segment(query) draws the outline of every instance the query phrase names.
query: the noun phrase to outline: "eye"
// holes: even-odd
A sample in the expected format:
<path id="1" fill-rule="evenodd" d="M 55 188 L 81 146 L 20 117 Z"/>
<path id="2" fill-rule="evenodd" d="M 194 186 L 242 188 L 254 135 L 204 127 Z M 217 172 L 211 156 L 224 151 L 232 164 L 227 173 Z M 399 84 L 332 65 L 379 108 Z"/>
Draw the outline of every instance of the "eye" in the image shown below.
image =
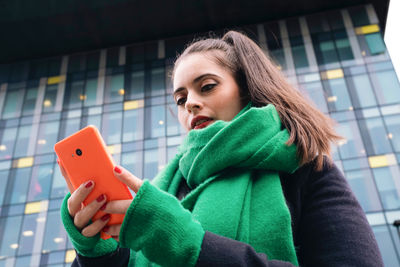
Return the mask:
<path id="1" fill-rule="evenodd" d="M 214 88 L 217 84 L 208 84 L 204 86 L 200 89 L 202 90 L 200 91 L 205 92 L 210 90 Z"/>
<path id="2" fill-rule="evenodd" d="M 179 107 L 179 105 L 183 105 L 186 101 L 186 98 L 184 97 L 182 97 L 176 100 L 176 103 Z"/>

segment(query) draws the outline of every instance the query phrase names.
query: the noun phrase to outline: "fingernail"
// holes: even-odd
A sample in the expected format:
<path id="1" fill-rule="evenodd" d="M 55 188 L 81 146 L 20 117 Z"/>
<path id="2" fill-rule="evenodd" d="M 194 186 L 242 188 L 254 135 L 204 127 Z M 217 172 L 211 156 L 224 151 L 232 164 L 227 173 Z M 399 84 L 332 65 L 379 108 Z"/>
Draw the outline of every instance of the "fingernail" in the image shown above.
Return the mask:
<path id="1" fill-rule="evenodd" d="M 107 203 L 104 203 L 100 208 L 100 210 L 105 210 Z"/>
<path id="2" fill-rule="evenodd" d="M 96 199 L 98 203 L 99 202 L 102 202 L 104 199 L 105 198 L 103 194 L 101 195 Z"/>
<path id="3" fill-rule="evenodd" d="M 116 165 L 114 169 L 115 171 L 116 172 L 120 174 L 122 173 L 122 170 L 117 166 Z"/>
<path id="4" fill-rule="evenodd" d="M 103 232 L 107 232 L 109 230 L 109 226 L 105 226 L 102 230 Z"/>
<path id="5" fill-rule="evenodd" d="M 94 184 L 92 183 L 94 182 L 90 181 L 86 183 L 85 188 L 88 188 L 92 186 Z"/>
<path id="6" fill-rule="evenodd" d="M 106 221 L 110 218 L 110 214 L 106 214 L 102 216 L 101 219 L 102 221 Z"/>

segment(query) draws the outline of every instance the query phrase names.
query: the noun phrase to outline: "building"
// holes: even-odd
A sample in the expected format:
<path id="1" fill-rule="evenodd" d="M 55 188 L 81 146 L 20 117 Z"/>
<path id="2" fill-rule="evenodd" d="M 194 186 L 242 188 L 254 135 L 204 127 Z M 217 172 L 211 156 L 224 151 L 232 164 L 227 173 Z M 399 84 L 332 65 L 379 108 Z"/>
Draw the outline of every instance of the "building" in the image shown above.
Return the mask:
<path id="1" fill-rule="evenodd" d="M 265 4 L 264 9 L 257 8 L 253 16 L 244 15 L 236 5 L 232 10 L 218 5 L 212 8 L 204 2 L 184 6 L 178 4 L 163 11 L 155 11 L 141 23 L 133 30 L 124 25 L 132 1 L 120 1 L 113 5 L 100 0 L 90 5 L 58 6 L 48 10 L 36 6 L 30 14 L 23 7 L 20 13 L 2 16 L 2 36 L 10 36 L 1 43 L 0 88 L 0 266 L 69 266 L 75 254 L 60 222 L 59 207 L 67 191 L 66 185 L 58 169 L 53 148 L 55 142 L 89 124 L 97 125 L 116 161 L 140 177 L 151 179 L 173 156 L 184 134 L 173 114 L 176 107 L 170 94 L 171 86 L 168 75 L 177 52 L 195 35 L 213 28 L 218 33 L 229 27 L 240 26 L 275 60 L 277 65 L 293 83 L 323 111 L 338 122 L 337 131 L 347 139 L 333 149 L 335 162 L 342 170 L 367 215 L 387 266 L 400 266 L 400 239 L 392 221 L 400 218 L 400 86 L 382 39 L 388 2 L 366 1 L 336 1 L 332 4 L 307 2 L 293 4 L 292 8 L 283 9 L 289 1 L 278 4 Z M 164 11 L 176 11 L 183 18 L 169 22 Z M 151 10 L 149 1 L 140 5 L 136 15 L 143 7 Z M 201 25 L 203 12 L 210 14 Z M 72 28 L 59 27 L 60 23 L 70 24 Z M 3 12 L 13 8 L 6 5 Z M 253 5 L 261 5 L 260 1 L 254 1 Z M 251 7 L 244 5 L 243 10 Z"/>

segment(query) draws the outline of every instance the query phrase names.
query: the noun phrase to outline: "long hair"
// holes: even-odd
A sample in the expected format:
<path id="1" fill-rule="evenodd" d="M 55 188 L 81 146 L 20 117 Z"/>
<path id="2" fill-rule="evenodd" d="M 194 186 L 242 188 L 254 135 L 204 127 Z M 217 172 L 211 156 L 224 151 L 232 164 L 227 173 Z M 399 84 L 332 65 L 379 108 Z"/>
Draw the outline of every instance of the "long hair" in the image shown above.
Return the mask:
<path id="1" fill-rule="evenodd" d="M 288 83 L 283 75 L 255 42 L 243 34 L 235 31 L 229 31 L 220 39 L 212 38 L 195 41 L 189 45 L 175 61 L 172 77 L 173 78 L 175 70 L 181 60 L 192 53 L 203 53 L 221 66 L 229 70 L 238 84 L 242 98 L 252 102 L 254 106 L 259 107 L 271 104 L 275 106 L 283 125 L 288 131 L 290 135 L 287 145 L 295 143 L 297 150 L 297 154 L 300 160 L 300 165 L 302 165 L 316 159 L 316 170 L 322 170 L 324 155 L 328 157 L 328 165 L 330 166 L 332 162 L 330 143 L 342 139 L 335 131 L 333 127 L 334 121 L 316 108 L 305 99 L 298 90 Z"/>

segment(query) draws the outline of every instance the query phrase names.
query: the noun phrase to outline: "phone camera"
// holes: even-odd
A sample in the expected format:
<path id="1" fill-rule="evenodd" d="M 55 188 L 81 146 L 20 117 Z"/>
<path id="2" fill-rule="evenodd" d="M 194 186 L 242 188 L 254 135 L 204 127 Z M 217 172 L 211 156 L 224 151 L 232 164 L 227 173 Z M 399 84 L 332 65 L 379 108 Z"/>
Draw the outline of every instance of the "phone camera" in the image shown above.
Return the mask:
<path id="1" fill-rule="evenodd" d="M 76 149 L 76 153 L 79 157 L 80 156 L 82 155 L 82 150 L 80 149 Z"/>

